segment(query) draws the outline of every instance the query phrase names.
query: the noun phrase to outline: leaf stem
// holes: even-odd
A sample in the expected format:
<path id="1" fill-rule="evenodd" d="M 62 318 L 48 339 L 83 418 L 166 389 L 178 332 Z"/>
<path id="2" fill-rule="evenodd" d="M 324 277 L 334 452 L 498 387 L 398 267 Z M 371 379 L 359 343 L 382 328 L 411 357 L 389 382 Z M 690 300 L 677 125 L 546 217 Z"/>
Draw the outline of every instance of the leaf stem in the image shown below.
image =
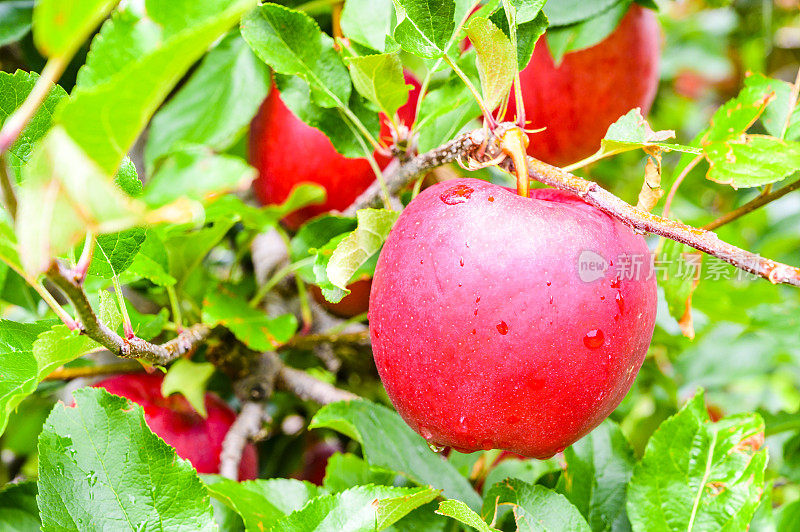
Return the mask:
<path id="1" fill-rule="evenodd" d="M 714 221 L 704 226 L 703 229 L 708 230 L 714 230 L 743 216 L 769 203 L 778 199 L 791 192 L 800 188 L 800 179 L 778 190 L 765 195 L 760 195 L 736 209 L 727 213 Z"/>
<path id="2" fill-rule="evenodd" d="M 792 116 L 800 95 L 800 67 L 799 69 L 796 78 L 791 90 L 787 115 L 780 134 L 779 138 L 783 140 L 791 123 Z"/>
<path id="3" fill-rule="evenodd" d="M 33 288 L 63 323 L 73 330 L 77 328 L 77 322 L 69 314 L 58 302 L 42 283 L 36 279 L 31 277 L 27 273 L 12 262 L 8 260 L 4 257 L 0 255 L 0 260 L 3 262 L 23 279 L 27 284 Z"/>
<path id="4" fill-rule="evenodd" d="M 477 102 L 486 121 L 493 129 L 496 125 L 496 122 L 490 111 L 487 109 L 486 105 L 476 87 L 474 86 L 466 75 L 449 56 L 445 53 L 442 57 L 444 60 L 462 80 L 470 91 Z"/>
<path id="5" fill-rule="evenodd" d="M 582 168 L 590 164 L 603 159 L 612 155 L 619 153 L 614 151 L 608 152 L 601 148 L 601 149 L 596 152 L 588 157 L 570 165 L 563 167 L 563 170 L 569 172 L 573 172 L 578 169 Z"/>
<path id="6" fill-rule="evenodd" d="M 125 335 L 125 339 L 129 340 L 135 337 L 135 334 L 131 323 L 118 277 L 114 273 L 112 280 L 115 292 L 123 319 L 123 330 Z"/>
<path id="7" fill-rule="evenodd" d="M 364 151 L 366 160 L 367 160 L 372 170 L 376 177 L 376 181 L 378 182 L 382 192 L 384 207 L 389 210 L 392 210 L 391 200 L 389 192 L 384 179 L 382 171 L 376 161 L 372 152 L 369 148 L 363 141 L 363 139 L 353 132 L 357 140 Z M 349 127 L 353 128 L 348 124 Z"/>
<path id="8" fill-rule="evenodd" d="M 85 278 L 91 263 L 96 243 L 94 236 L 91 231 L 87 231 L 83 250 L 74 270 L 77 279 L 78 279 L 82 282 Z"/>
<path id="9" fill-rule="evenodd" d="M 61 56 L 56 56 L 48 60 L 46 64 L 29 95 L 19 108 L 7 119 L 0 131 L 0 155 L 6 152 L 17 139 L 48 95 L 53 85 L 60 77 L 68 63 L 68 58 Z"/>
<path id="10" fill-rule="evenodd" d="M 175 289 L 173 284 L 166 287 L 167 292 L 174 325 L 175 323 L 176 332 L 180 333 L 183 329 L 182 313 Z"/>
<path id="11" fill-rule="evenodd" d="M 703 159 L 703 155 L 697 155 L 682 171 L 671 187 L 666 199 L 662 215 L 664 218 L 668 218 L 670 211 L 672 202 L 676 194 L 678 189 L 689 172 Z"/>
<path id="12" fill-rule="evenodd" d="M 283 279 L 295 271 L 305 266 L 313 263 L 316 257 L 314 256 L 310 256 L 296 262 L 288 264 L 281 268 L 270 277 L 264 284 L 260 286 L 258 290 L 249 303 L 250 306 L 254 308 L 258 306 L 266 295 Z"/>

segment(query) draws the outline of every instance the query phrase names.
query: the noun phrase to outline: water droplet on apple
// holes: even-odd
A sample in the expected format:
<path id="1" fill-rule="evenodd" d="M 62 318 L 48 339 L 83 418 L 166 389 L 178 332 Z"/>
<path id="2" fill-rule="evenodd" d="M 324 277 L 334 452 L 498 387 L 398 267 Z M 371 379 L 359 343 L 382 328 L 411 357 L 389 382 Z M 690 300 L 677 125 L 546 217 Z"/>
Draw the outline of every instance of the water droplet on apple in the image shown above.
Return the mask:
<path id="1" fill-rule="evenodd" d="M 500 321 L 496 326 L 496 327 L 498 331 L 501 335 L 506 335 L 508 332 L 508 326 L 504 321 Z"/>
<path id="2" fill-rule="evenodd" d="M 476 329 L 473 329 L 472 332 L 472 334 L 476 334 L 477 330 L 476 332 Z"/>
<path id="3" fill-rule="evenodd" d="M 506 420 L 507 423 L 512 425 L 517 423 L 521 421 L 521 417 L 516 415 L 510 415 Z"/>
<path id="4" fill-rule="evenodd" d="M 603 301 L 605 300 L 605 296 L 600 296 L 600 300 Z"/>
<path id="5" fill-rule="evenodd" d="M 461 257 L 459 263 L 460 261 L 460 266 L 463 267 L 464 265 L 464 261 L 463 257 Z"/>
<path id="6" fill-rule="evenodd" d="M 619 277 L 616 277 L 615 279 L 611 281 L 610 286 L 615 289 L 619 289 L 621 280 Z"/>
<path id="7" fill-rule="evenodd" d="M 619 311 L 620 315 L 624 314 L 624 309 L 625 305 L 623 296 L 622 296 L 621 292 L 618 292 L 615 297 L 615 300 L 619 309 Z"/>
<path id="8" fill-rule="evenodd" d="M 549 300 L 549 304 L 551 304 L 551 306 L 554 302 L 554 297 L 552 296 L 550 296 Z"/>
<path id="9" fill-rule="evenodd" d="M 435 453 L 440 453 L 444 451 L 445 447 L 432 443 L 428 443 L 428 447 Z"/>
<path id="10" fill-rule="evenodd" d="M 477 297 L 475 302 L 478 303 L 480 302 L 481 298 L 479 295 L 478 297 Z"/>
<path id="11" fill-rule="evenodd" d="M 591 329 L 584 337 L 583 342 L 586 347 L 592 349 L 596 349 L 602 346 L 604 342 L 604 335 L 602 331 L 598 329 Z"/>
<path id="12" fill-rule="evenodd" d="M 424 263 L 424 259 L 421 259 L 420 262 L 420 264 L 423 264 Z"/>
<path id="13" fill-rule="evenodd" d="M 461 184 L 448 189 L 440 195 L 441 201 L 449 205 L 454 205 L 467 202 L 471 196 L 473 189 L 467 185 Z"/>
<path id="14" fill-rule="evenodd" d="M 552 282 L 551 284 L 551 281 L 546 281 L 546 285 L 549 286 L 551 286 Z"/>
<path id="15" fill-rule="evenodd" d="M 493 196 L 489 196 L 488 199 L 489 202 L 494 202 L 494 198 Z"/>

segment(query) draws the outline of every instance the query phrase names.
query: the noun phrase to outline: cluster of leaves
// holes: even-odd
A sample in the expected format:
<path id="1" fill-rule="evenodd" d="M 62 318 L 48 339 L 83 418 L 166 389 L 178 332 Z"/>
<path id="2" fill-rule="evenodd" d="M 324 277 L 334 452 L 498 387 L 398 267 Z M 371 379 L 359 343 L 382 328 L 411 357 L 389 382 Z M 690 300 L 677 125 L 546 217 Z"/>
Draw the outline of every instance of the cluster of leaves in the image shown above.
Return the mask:
<path id="1" fill-rule="evenodd" d="M 365 158 L 387 146 L 379 136 L 381 113 L 391 122 L 408 97 L 403 68 L 422 73 L 423 95 L 412 132 L 421 151 L 434 148 L 471 126 L 484 108 L 503 107 L 517 70 L 524 68 L 545 28 L 554 58 L 598 43 L 616 27 L 632 0 L 573 1 L 493 0 L 479 6 L 467 1 L 347 0 L 341 13 L 342 39 L 333 40 L 303 11 L 252 0 L 144 2 L 41 0 L 37 3 L 0 0 L 0 45 L 16 42 L 32 30 L 36 50 L 53 64 L 68 62 L 102 21 L 69 93 L 56 84 L 7 156 L 8 170 L 20 196 L 16 214 L 0 211 L 0 297 L 7 320 L 0 322 L 0 430 L 3 447 L 33 458 L 22 471 L 38 480 L 11 485 L 0 493 L 0 524 L 21 529 L 107 527 L 198 529 L 440 530 L 460 524 L 479 530 L 540 529 L 792 529 L 800 517 L 796 496 L 798 453 L 798 407 L 797 295 L 769 285 L 723 281 L 697 284 L 673 271 L 660 280 L 666 308 L 685 329 L 687 309 L 695 307 L 696 344 L 681 338 L 674 322 L 662 311 L 651 354 L 633 391 L 610 420 L 564 453 L 563 462 L 499 458 L 496 452 L 439 457 L 390 410 L 368 401 L 333 404 L 317 412 L 309 427 L 351 440 L 351 452 L 332 456 L 322 486 L 281 478 L 239 483 L 197 473 L 144 425 L 141 409 L 98 390 L 76 393 L 76 408 L 52 407 L 53 384 L 41 382 L 57 367 L 91 364 L 85 356 L 99 345 L 56 320 L 40 300 L 42 274 L 54 256 L 74 262 L 88 234 L 97 244 L 84 286 L 102 322 L 122 334 L 125 321 L 140 338 L 165 340 L 173 330 L 194 321 L 224 327 L 251 350 L 273 350 L 297 334 L 299 320 L 289 312 L 268 314 L 256 307 L 270 283 L 258 289 L 246 257 L 250 242 L 290 212 L 325 199 L 322 188 L 300 186 L 284 204 L 257 208 L 232 193 L 245 189 L 256 173 L 245 161 L 243 138 L 253 115 L 274 84 L 287 106 L 303 121 L 323 131 L 342 155 Z M 800 165 L 800 111 L 792 108 L 791 84 L 757 73 L 745 79 L 744 88 L 678 145 L 632 111 L 611 127 L 598 154 L 593 176 L 619 192 L 642 184 L 639 147 L 650 153 L 680 152 L 680 159 L 665 162 L 665 175 L 680 176 L 696 156 L 702 158 L 674 205 L 683 220 L 700 223 L 713 212 L 699 204 L 696 172 L 734 188 L 760 187 L 786 180 Z M 398 213 L 387 209 L 365 209 L 352 218 L 330 214 L 312 220 L 289 238 L 290 266 L 300 280 L 320 286 L 329 301 L 340 301 L 352 280 L 371 275 L 378 252 Z M 797 208 L 783 207 L 749 225 L 733 225 L 723 237 L 781 255 L 799 245 Z M 170 367 L 164 393 L 183 392 L 198 410 L 213 369 L 201 355 Z M 0 123 L 4 123 L 34 89 L 38 74 L 0 72 Z M 738 414 L 711 423 L 701 394 L 675 413 L 700 384 L 708 389 L 709 401 Z M 676 266 L 690 249 L 664 241 L 659 257 Z M 142 313 L 123 297 L 122 286 L 153 303 L 157 311 Z M 126 155 L 149 124 L 139 170 Z M 675 127 L 677 110 L 655 107 L 657 126 Z M 277 414 L 315 409 L 276 398 Z M 771 471 L 758 436 L 766 428 L 771 440 Z M 790 479 L 775 491 L 765 478 Z M 731 205 L 732 190 L 715 191 Z M 770 222 L 783 220 L 770 239 Z M 782 508 L 772 514 L 773 492 Z M 474 46 L 462 51 L 465 35 Z"/>

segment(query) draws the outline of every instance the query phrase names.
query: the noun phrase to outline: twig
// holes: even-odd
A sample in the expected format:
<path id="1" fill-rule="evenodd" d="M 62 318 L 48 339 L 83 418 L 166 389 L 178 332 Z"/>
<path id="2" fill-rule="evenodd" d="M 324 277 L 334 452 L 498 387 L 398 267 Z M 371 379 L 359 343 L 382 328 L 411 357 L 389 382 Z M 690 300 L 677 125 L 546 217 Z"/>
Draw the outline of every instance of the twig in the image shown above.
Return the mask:
<path id="1" fill-rule="evenodd" d="M 672 202 L 680 186 L 685 178 L 696 165 L 703 159 L 703 155 L 698 155 L 684 168 L 674 182 L 670 189 L 666 199 L 663 211 L 663 215 L 665 218 L 669 216 Z"/>
<path id="2" fill-rule="evenodd" d="M 449 142 L 433 150 L 416 156 L 401 164 L 393 161 L 385 170 L 384 175 L 387 188 L 390 194 L 395 195 L 420 175 L 432 169 L 454 161 L 471 153 L 487 138 L 483 129 L 480 129 L 460 135 Z M 381 206 L 381 187 L 376 181 L 365 192 L 361 194 L 349 208 L 344 211 L 345 215 L 354 216 L 356 211 L 363 208 Z"/>
<path id="3" fill-rule="evenodd" d="M 635 208 L 593 182 L 587 181 L 561 169 L 528 157 L 528 168 L 530 177 L 550 186 L 575 193 L 591 204 L 636 230 L 656 234 L 688 245 L 698 250 L 721 259 L 745 271 L 758 275 L 774 283 L 785 283 L 800 287 L 800 269 L 764 258 L 720 240 L 714 233 L 682 224 Z M 480 163 L 496 158 L 502 152 L 498 144 L 500 134 L 514 124 L 502 123 L 493 132 L 485 133 L 481 128 L 462 135 L 445 145 L 415 157 L 393 169 L 387 177 L 387 183 L 391 191 L 398 191 L 424 172 L 463 157 L 471 157 Z M 351 215 L 358 209 L 375 205 L 378 193 L 373 185 L 344 212 Z M 512 168 L 513 164 L 507 158 L 504 162 L 506 169 Z"/>
<path id="4" fill-rule="evenodd" d="M 315 378 L 303 371 L 284 366 L 278 374 L 276 384 L 278 388 L 292 393 L 301 399 L 306 400 L 311 400 L 321 404 L 327 404 L 339 401 L 343 401 L 357 399 L 358 396 Z"/>
<path id="5" fill-rule="evenodd" d="M 144 371 L 144 367 L 139 362 L 125 362 L 113 364 L 96 366 L 89 366 L 57 369 L 43 379 L 47 381 L 52 381 L 56 380 L 65 381 L 81 378 L 94 377 L 127 373 L 135 373 Z"/>
<path id="6" fill-rule="evenodd" d="M 288 349 L 308 349 L 324 343 L 331 344 L 353 344 L 370 342 L 369 331 L 340 334 L 315 334 L 300 336 L 296 336 L 280 347 L 281 350 Z"/>
<path id="7" fill-rule="evenodd" d="M 244 403 L 239 414 L 227 433 L 223 441 L 220 457 L 220 474 L 224 477 L 234 480 L 238 480 L 239 468 L 243 452 L 247 444 L 257 436 L 261 430 L 264 421 L 269 419 L 265 409 L 265 403 L 249 401 Z"/>
<path id="8" fill-rule="evenodd" d="M 123 358 L 141 359 L 154 364 L 163 365 L 167 364 L 179 356 L 196 348 L 210 333 L 210 328 L 202 323 L 183 330 L 175 339 L 160 345 L 153 344 L 137 337 L 125 339 L 113 331 L 100 321 L 91 306 L 81 284 L 74 273 L 65 267 L 58 261 L 53 262 L 46 275 L 64 294 L 72 303 L 81 326 L 82 332 L 108 349 L 111 353 Z"/>
<path id="9" fill-rule="evenodd" d="M 800 188 L 800 179 L 791 184 L 783 187 L 776 191 L 764 195 L 760 195 L 741 206 L 729 212 L 703 227 L 706 230 L 713 230 L 720 227 L 765 205 L 780 198 L 796 189 Z"/>
<path id="10" fill-rule="evenodd" d="M 727 262 L 743 270 L 764 278 L 773 283 L 785 283 L 800 287 L 800 269 L 770 260 L 722 241 L 712 232 L 688 226 L 681 223 L 639 210 L 607 191 L 595 183 L 585 180 L 535 159 L 528 158 L 528 167 L 531 177 L 545 184 L 575 193 L 585 201 L 636 230 L 659 235 L 690 246 Z"/>

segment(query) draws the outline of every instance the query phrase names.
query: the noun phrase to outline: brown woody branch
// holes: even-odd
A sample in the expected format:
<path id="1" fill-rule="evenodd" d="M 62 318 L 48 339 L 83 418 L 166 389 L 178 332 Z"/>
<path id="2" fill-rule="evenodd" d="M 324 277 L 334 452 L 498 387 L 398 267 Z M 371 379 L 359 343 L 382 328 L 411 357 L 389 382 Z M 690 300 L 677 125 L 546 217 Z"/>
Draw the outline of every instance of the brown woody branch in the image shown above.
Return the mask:
<path id="1" fill-rule="evenodd" d="M 251 441 L 261 432 L 262 426 L 265 421 L 269 422 L 269 417 L 265 410 L 265 403 L 249 401 L 244 403 L 239 414 L 227 433 L 223 441 L 220 457 L 220 474 L 224 477 L 234 480 L 238 480 L 239 467 L 245 447 Z"/>
<path id="2" fill-rule="evenodd" d="M 553 187 L 575 193 L 587 202 L 638 231 L 659 235 L 682 243 L 732 264 L 736 267 L 764 278 L 773 283 L 785 283 L 800 287 L 800 269 L 770 260 L 722 241 L 712 232 L 696 228 L 637 209 L 593 182 L 585 180 L 561 169 L 528 157 L 528 170 L 531 178 Z M 461 135 L 449 143 L 413 158 L 387 172 L 386 180 L 391 192 L 396 193 L 420 175 L 438 166 L 463 158 L 472 160 L 480 164 L 502 157 L 503 153 L 499 145 L 498 135 L 514 125 L 503 122 L 494 133 L 479 129 Z M 377 187 L 373 185 L 344 212 L 352 214 L 358 209 L 378 205 L 380 201 Z M 506 159 L 500 164 L 508 170 L 514 169 L 510 159 Z M 776 193 L 787 192 L 782 189 Z"/>
<path id="3" fill-rule="evenodd" d="M 115 355 L 124 358 L 141 359 L 153 364 L 165 365 L 178 357 L 195 349 L 210 333 L 210 328 L 202 324 L 198 324 L 184 330 L 175 338 L 163 344 L 154 344 L 137 337 L 126 339 L 121 336 L 101 322 L 93 310 L 77 274 L 64 266 L 58 261 L 53 261 L 46 275 L 64 294 L 72 303 L 83 333 L 99 343 Z"/>

